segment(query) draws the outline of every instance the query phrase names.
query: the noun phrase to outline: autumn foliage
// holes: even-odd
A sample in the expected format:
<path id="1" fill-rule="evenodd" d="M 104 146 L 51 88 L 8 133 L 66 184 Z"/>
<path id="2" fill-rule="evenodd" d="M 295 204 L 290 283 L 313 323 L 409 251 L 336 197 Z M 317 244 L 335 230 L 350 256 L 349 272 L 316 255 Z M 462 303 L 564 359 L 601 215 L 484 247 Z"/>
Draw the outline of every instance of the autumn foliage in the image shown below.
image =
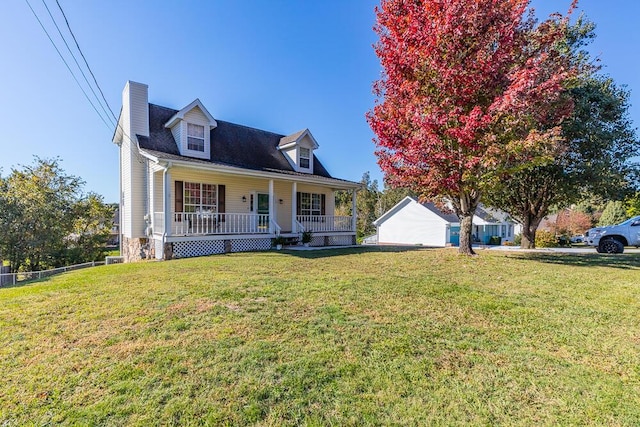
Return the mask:
<path id="1" fill-rule="evenodd" d="M 593 226 L 593 220 L 591 216 L 581 211 L 569 209 L 566 209 L 558 212 L 555 224 L 552 230 L 556 235 L 571 236 L 584 234 L 589 229 Z"/>
<path id="2" fill-rule="evenodd" d="M 562 96 L 566 82 L 573 76 L 560 48 L 567 21 L 557 16 L 538 25 L 530 14 L 527 18 L 528 0 L 383 0 L 377 11 L 376 31 L 380 38 L 375 48 L 383 68 L 382 78 L 374 84 L 374 91 L 379 99 L 367 119 L 376 136 L 377 155 L 388 182 L 394 185 L 411 188 L 424 198 L 449 201 L 462 222 L 460 252 L 471 253 L 471 219 L 487 184 L 505 171 L 532 162 L 542 162 L 554 156 L 561 140 L 559 122 L 571 112 L 571 102 Z"/>

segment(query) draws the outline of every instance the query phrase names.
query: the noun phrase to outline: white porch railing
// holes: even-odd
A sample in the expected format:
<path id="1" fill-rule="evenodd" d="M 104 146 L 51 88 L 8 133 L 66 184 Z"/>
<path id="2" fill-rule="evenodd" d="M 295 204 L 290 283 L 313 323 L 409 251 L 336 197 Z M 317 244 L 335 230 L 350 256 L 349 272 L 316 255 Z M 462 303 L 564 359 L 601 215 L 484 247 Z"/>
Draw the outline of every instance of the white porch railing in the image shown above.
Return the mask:
<path id="1" fill-rule="evenodd" d="M 171 214 L 170 230 L 167 235 L 179 236 L 192 235 L 240 234 L 280 234 L 281 227 L 266 214 L 241 213 L 205 213 L 180 212 Z M 298 215 L 292 231 L 299 233 L 306 230 L 314 232 L 353 232 L 352 216 L 302 215 Z M 153 228 L 154 234 L 163 234 L 165 230 L 164 214 L 156 211 L 153 216 Z"/>
<path id="2" fill-rule="evenodd" d="M 315 232 L 323 232 L 344 231 L 346 232 L 353 231 L 352 216 L 339 216 L 317 215 L 297 215 L 297 222 L 301 224 L 304 230 L 309 230 Z"/>
<path id="3" fill-rule="evenodd" d="M 215 213 L 201 212 L 197 213 L 187 212 L 172 213 L 171 230 L 170 235 L 200 235 L 223 234 L 269 234 L 273 233 L 278 234 L 280 227 L 265 214 L 239 213 Z M 154 232 L 158 234 L 164 233 L 164 215 L 161 211 L 154 213 Z"/>

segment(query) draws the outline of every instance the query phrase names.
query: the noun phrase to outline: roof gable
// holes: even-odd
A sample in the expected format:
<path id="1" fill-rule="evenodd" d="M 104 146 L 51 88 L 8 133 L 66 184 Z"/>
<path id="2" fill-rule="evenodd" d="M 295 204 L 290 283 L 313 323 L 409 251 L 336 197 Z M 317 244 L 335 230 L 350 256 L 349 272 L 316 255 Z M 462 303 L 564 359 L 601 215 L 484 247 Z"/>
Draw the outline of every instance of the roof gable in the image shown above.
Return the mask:
<path id="1" fill-rule="evenodd" d="M 180 121 L 185 119 L 185 115 L 195 109 L 198 108 L 206 118 L 208 121 L 211 130 L 217 126 L 217 122 L 204 106 L 199 99 L 196 99 L 188 105 L 182 109 L 178 111 L 165 123 L 165 127 L 170 128 Z"/>
<path id="2" fill-rule="evenodd" d="M 407 196 L 372 223 L 377 227 L 411 203 L 415 203 L 430 212 L 434 214 L 448 224 L 459 224 L 460 221 L 456 214 L 451 212 L 444 212 L 433 203 L 429 202 L 421 203 L 415 198 L 411 196 Z M 472 221 L 474 225 L 494 225 L 514 222 L 507 214 L 500 210 L 480 205 L 477 208 Z"/>
<path id="3" fill-rule="evenodd" d="M 435 215 L 444 222 L 451 224 L 456 224 L 460 221 L 455 214 L 445 213 L 438 209 L 434 204 L 429 202 L 425 203 L 421 203 L 415 198 L 411 196 L 407 196 L 372 223 L 376 226 L 378 226 L 394 215 L 398 213 L 408 205 L 413 203 L 425 209 L 425 213 L 430 213 Z"/>
<path id="4" fill-rule="evenodd" d="M 280 149 L 282 149 L 290 147 L 300 143 L 306 136 L 312 143 L 312 149 L 316 149 L 320 147 L 317 142 L 311 133 L 308 128 L 289 135 L 281 138 L 278 145 Z"/>

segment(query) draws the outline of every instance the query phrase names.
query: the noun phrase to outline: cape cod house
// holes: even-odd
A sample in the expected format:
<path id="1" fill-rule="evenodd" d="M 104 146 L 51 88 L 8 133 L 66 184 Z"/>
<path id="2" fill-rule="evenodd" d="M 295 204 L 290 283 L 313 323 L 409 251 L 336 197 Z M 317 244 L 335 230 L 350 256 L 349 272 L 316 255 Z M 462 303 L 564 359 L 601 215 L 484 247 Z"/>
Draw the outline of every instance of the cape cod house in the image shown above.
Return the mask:
<path id="1" fill-rule="evenodd" d="M 458 218 L 455 214 L 438 209 L 433 203 L 420 203 L 415 197 L 407 196 L 384 214 L 373 223 L 376 227 L 378 244 L 392 244 L 419 245 L 435 247 L 455 246 L 459 245 L 460 224 Z M 502 242 L 513 242 L 515 235 L 519 233 L 519 224 L 515 223 L 504 212 L 479 205 L 473 218 L 472 234 L 474 242 L 480 244 L 489 244 L 492 236 L 499 236 Z"/>
<path id="2" fill-rule="evenodd" d="M 355 196 L 360 184 L 332 177 L 315 155 L 318 145 L 308 128 L 290 135 L 282 135 L 215 119 L 198 99 L 179 110 L 148 103 L 148 85 L 129 81 L 124 88 L 122 108 L 113 141 L 120 149 L 120 235 L 121 254 L 127 262 L 148 258 L 166 259 L 272 248 L 272 238 L 280 236 L 296 239 L 304 230 L 313 232 L 312 246 L 355 244 L 355 216 L 334 216 L 335 191 L 350 190 L 355 213 Z"/>

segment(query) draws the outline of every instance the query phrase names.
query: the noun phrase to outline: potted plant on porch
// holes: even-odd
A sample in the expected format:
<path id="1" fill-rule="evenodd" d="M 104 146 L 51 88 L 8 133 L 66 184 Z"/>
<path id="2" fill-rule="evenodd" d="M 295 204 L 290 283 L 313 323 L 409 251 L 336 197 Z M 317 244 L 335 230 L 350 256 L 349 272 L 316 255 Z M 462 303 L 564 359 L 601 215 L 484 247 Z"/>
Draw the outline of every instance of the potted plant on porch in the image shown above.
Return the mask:
<path id="1" fill-rule="evenodd" d="M 286 242 L 286 239 L 281 235 L 279 235 L 273 239 L 273 245 L 277 250 L 281 250 L 283 246 Z"/>
<path id="2" fill-rule="evenodd" d="M 312 236 L 313 234 L 311 230 L 306 230 L 302 232 L 301 240 L 302 242 L 305 247 L 308 247 L 312 239 Z"/>

